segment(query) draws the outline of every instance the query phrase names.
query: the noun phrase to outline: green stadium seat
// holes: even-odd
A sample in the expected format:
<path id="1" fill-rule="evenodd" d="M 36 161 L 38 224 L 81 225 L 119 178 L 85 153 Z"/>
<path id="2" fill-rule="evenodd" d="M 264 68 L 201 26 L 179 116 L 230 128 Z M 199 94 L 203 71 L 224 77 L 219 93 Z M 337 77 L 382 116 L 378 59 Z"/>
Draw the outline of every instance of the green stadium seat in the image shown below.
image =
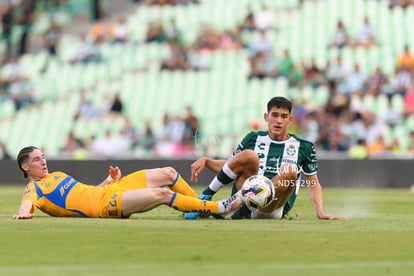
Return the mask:
<path id="1" fill-rule="evenodd" d="M 381 94 L 377 96 L 376 97 L 376 107 L 375 114 L 378 116 L 382 114 L 384 114 L 384 112 L 386 112 L 389 106 L 388 99 L 386 95 L 382 94 Z"/>
<path id="2" fill-rule="evenodd" d="M 83 89 L 90 89 L 95 103 L 103 103 L 106 97 L 117 90 L 125 101 L 126 114 L 140 128 L 148 118 L 155 128 L 160 127 L 162 114 L 166 112 L 183 115 L 188 104 L 200 116 L 202 132 L 209 137 L 225 137 L 222 144 L 214 146 L 217 154 L 225 154 L 235 136 L 245 131 L 250 121 L 262 118 L 266 101 L 271 97 L 279 95 L 293 99 L 300 105 L 309 100 L 316 106 L 323 106 L 329 98 L 329 92 L 326 86 L 295 88 L 290 87 L 286 78 L 247 81 L 248 68 L 247 51 L 209 52 L 210 70 L 205 72 L 159 72 L 160 61 L 169 56 L 169 49 L 165 44 L 145 43 L 118 45 L 103 43 L 101 47 L 105 59 L 105 63 L 90 65 L 62 65 L 52 61 L 45 75 L 38 72 L 45 60 L 45 52 L 23 56 L 21 62 L 29 71 L 41 102 L 37 108 L 15 112 L 11 103 L 0 103 L 1 132 L 11 134 L 4 138 L 14 148 L 29 142 L 22 133 L 28 120 L 56 117 L 63 132 L 50 131 L 54 142 L 45 145 L 49 152 L 56 153 L 66 137 L 64 133 L 73 128 L 79 136 L 102 135 L 104 129 L 109 128 L 116 133 L 123 125 L 122 120 L 113 118 L 72 121 L 73 116 L 79 103 L 79 92 Z M 277 10 L 278 30 L 267 32 L 274 43 L 273 53 L 277 56 L 287 47 L 295 61 L 308 61 L 314 57 L 318 65 L 324 66 L 327 60 L 333 60 L 339 53 L 348 66 L 358 61 L 362 69 L 370 73 L 378 64 L 386 74 L 392 74 L 397 56 L 405 43 L 414 44 L 414 39 L 408 26 L 414 25 L 414 9 L 389 11 L 384 2 L 353 0 L 305 1 L 301 9 L 292 9 L 298 4 L 296 0 L 282 1 L 266 0 L 262 1 L 236 0 L 208 0 L 196 5 L 169 7 L 141 6 L 127 18 L 134 42 L 142 42 L 145 36 L 146 24 L 151 20 L 161 19 L 165 24 L 174 17 L 186 41 L 193 42 L 202 23 L 209 23 L 220 31 L 232 26 L 243 19 L 248 5 L 252 4 L 255 9 L 260 9 L 263 3 Z M 364 15 L 368 15 L 376 28 L 381 45 L 368 50 L 346 48 L 340 52 L 334 49 L 327 50 L 326 46 L 332 38 L 336 21 L 340 18 L 344 20 L 352 37 L 356 34 Z M 377 115 L 387 108 L 386 98 L 382 95 L 375 97 L 369 95 L 362 98 L 353 97 L 352 102 L 361 104 Z M 66 62 L 72 55 L 79 39 L 71 34 L 64 34 L 58 51 Z M 397 135 L 407 135 L 412 119 L 406 119 L 403 130 L 385 130 L 389 139 Z M 402 112 L 404 108 L 403 99 L 396 94 L 392 99 L 392 105 Z M 248 43 L 257 40 L 258 33 L 243 32 L 243 36 Z M 42 135 L 35 142 L 44 143 Z M 16 29 L 15 37 L 20 31 Z"/>
<path id="3" fill-rule="evenodd" d="M 404 100 L 402 95 L 398 94 L 394 94 L 392 97 L 391 103 L 394 109 L 401 112 L 402 113 L 404 112 L 405 106 Z"/>
<path id="4" fill-rule="evenodd" d="M 374 114 L 376 114 L 376 109 L 377 111 L 376 104 L 376 99 L 373 95 L 369 94 L 367 94 L 363 96 L 362 101 L 363 106 L 369 111 Z"/>
<path id="5" fill-rule="evenodd" d="M 405 119 L 403 123 L 403 124 L 405 128 L 408 133 L 412 131 L 414 131 L 414 115 L 408 115 Z"/>
<path id="6" fill-rule="evenodd" d="M 15 105 L 13 101 L 11 100 L 5 100 L 2 102 L 0 102 L 0 120 L 4 118 L 11 118 L 15 113 Z"/>
<path id="7" fill-rule="evenodd" d="M 394 138 L 398 140 L 399 144 L 404 150 L 408 149 L 410 145 L 409 137 L 409 133 L 407 131 L 404 127 L 400 125 L 401 126 L 396 126 L 394 132 Z"/>

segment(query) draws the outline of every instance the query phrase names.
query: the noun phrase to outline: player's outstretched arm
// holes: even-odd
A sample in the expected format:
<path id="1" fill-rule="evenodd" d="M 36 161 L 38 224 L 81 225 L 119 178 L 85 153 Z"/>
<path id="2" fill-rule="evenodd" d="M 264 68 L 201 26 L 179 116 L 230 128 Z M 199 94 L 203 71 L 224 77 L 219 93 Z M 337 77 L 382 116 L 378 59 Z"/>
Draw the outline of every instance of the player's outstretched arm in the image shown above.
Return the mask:
<path id="1" fill-rule="evenodd" d="M 333 220 L 346 220 L 344 217 L 340 216 L 336 216 L 325 214 L 323 207 L 322 187 L 321 187 L 317 174 L 313 174 L 315 175 L 306 176 L 306 183 L 309 183 L 308 190 L 309 188 L 310 197 L 315 211 L 318 218 L 318 219 Z"/>
<path id="2" fill-rule="evenodd" d="M 109 173 L 107 177 L 103 182 L 98 185 L 98 187 L 102 187 L 112 183 L 119 180 L 122 176 L 121 170 L 116 166 L 117 167 L 110 166 L 109 169 Z"/>
<path id="3" fill-rule="evenodd" d="M 208 157 L 201 157 L 193 163 L 192 162 L 191 169 L 191 181 L 194 182 L 198 182 L 198 176 L 202 171 L 206 167 L 211 170 L 214 174 L 218 173 L 223 166 L 225 164 L 226 160 L 218 160 L 212 159 Z"/>
<path id="4" fill-rule="evenodd" d="M 13 219 L 17 220 L 20 219 L 29 219 L 33 218 L 33 205 L 32 201 L 28 200 L 23 200 L 19 209 L 19 214 L 13 215 Z"/>

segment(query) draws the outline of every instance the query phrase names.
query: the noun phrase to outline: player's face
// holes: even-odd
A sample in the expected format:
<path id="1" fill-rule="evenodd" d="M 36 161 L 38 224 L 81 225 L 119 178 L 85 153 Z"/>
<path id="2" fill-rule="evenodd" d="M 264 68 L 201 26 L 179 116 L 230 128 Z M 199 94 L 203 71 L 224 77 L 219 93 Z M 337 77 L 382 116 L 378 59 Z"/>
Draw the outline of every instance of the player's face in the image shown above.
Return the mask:
<path id="1" fill-rule="evenodd" d="M 269 112 L 264 114 L 264 118 L 265 120 L 268 124 L 268 129 L 270 138 L 274 140 L 280 141 L 285 140 L 288 138 L 288 134 L 287 129 L 290 123 L 292 122 L 293 118 L 292 116 L 287 109 L 281 108 L 273 107 Z"/>
<path id="2" fill-rule="evenodd" d="M 48 171 L 47 164 L 45 157 L 42 151 L 38 149 L 34 149 L 29 155 L 29 156 L 28 160 L 24 163 L 22 167 L 27 173 L 30 179 L 40 179 L 45 177 L 48 175 Z"/>

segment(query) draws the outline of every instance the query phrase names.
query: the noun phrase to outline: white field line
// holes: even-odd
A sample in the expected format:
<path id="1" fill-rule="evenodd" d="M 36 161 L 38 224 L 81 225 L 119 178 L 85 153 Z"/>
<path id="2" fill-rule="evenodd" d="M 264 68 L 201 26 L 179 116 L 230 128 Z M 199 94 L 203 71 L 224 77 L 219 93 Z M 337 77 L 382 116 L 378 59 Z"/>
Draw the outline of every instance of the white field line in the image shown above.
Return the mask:
<path id="1" fill-rule="evenodd" d="M 34 265 L 12 265 L 0 266 L 0 274 L 3 272 L 38 272 L 42 271 L 46 272 L 61 271 L 85 271 L 90 270 L 95 271 L 104 271 L 118 268 L 124 271 L 128 270 L 147 269 L 153 269 L 158 270 L 160 264 L 152 263 L 148 264 L 68 264 Z M 259 270 L 276 269 L 294 270 L 301 269 L 328 269 L 345 268 L 384 267 L 414 267 L 414 260 L 410 261 L 378 261 L 356 262 L 336 262 L 304 263 L 283 263 L 259 264 L 254 268 Z M 184 263 L 168 264 L 169 269 L 177 267 L 183 269 L 185 272 L 187 266 L 199 265 L 203 271 L 215 270 L 221 268 L 229 268 L 233 267 L 242 270 L 251 268 L 255 265 L 249 264 L 208 264 L 192 262 L 182 262 Z"/>

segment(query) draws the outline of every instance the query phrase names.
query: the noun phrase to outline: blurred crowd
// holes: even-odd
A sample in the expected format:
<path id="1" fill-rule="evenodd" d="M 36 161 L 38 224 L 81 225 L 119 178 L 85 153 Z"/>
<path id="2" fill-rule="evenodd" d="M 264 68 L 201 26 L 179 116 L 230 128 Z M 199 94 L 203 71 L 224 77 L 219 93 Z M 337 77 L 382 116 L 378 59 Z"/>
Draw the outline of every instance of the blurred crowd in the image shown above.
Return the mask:
<path id="1" fill-rule="evenodd" d="M 133 149 L 145 152 L 145 156 L 159 157 L 164 158 L 190 158 L 194 156 L 195 146 L 195 138 L 199 131 L 200 127 L 199 119 L 193 112 L 191 107 L 186 107 L 186 113 L 183 117 L 178 114 L 164 113 L 161 124 L 155 128 L 152 125 L 150 120 L 145 121 L 142 129 L 138 129 L 127 116 L 122 113 L 122 103 L 116 95 L 115 98 L 109 110 L 102 112 L 102 110 L 95 109 L 90 102 L 84 99 L 74 120 L 85 119 L 89 120 L 99 116 L 119 116 L 123 121 L 123 127 L 117 132 L 106 130 L 102 136 L 90 135 L 82 139 L 76 136 L 75 132 L 69 132 L 65 142 L 60 151 L 61 158 L 74 158 L 80 160 L 88 158 L 119 158 L 124 157 L 129 158 Z"/>
<path id="2" fill-rule="evenodd" d="M 331 40 L 322 51 L 336 51 L 337 56 L 322 66 L 317 64 L 313 58 L 309 60 L 295 60 L 291 55 L 289 49 L 284 49 L 280 54 L 273 51 L 276 41 L 267 37 L 268 31 L 278 29 L 276 12 L 263 5 L 261 10 L 249 9 L 241 25 L 243 31 L 256 32 L 259 36 L 250 44 L 242 44 L 247 51 L 250 68 L 248 79 L 284 79 L 288 82 L 290 87 L 297 88 L 310 87 L 315 90 L 321 87 L 325 88 L 329 94 L 328 102 L 324 106 L 315 108 L 311 99 L 304 99 L 296 108 L 295 113 L 296 121 L 291 131 L 313 142 L 323 152 L 342 152 L 353 158 L 364 158 L 378 156 L 395 156 L 412 155 L 414 146 L 414 125 L 410 131 L 410 137 L 399 137 L 394 133 L 399 133 L 404 136 L 404 131 L 398 132 L 400 127 L 412 119 L 414 114 L 414 57 L 408 44 L 401 51 L 399 56 L 395 57 L 395 66 L 393 74 L 385 74 L 380 66 L 376 66 L 372 72 L 363 71 L 359 63 L 349 64 L 349 60 L 343 60 L 342 53 L 344 49 L 353 50 L 360 48 L 369 49 L 378 46 L 376 28 L 367 15 L 362 19 L 362 23 L 355 35 L 350 35 L 345 24 L 340 18 L 336 23 Z M 367 98 L 371 98 L 373 102 L 383 102 L 381 111 L 367 109 L 362 102 Z M 390 7 L 397 4 L 396 1 L 390 1 Z"/>
<path id="3" fill-rule="evenodd" d="M 2 67 L 0 78 L 0 101 L 8 99 L 13 100 L 16 110 L 27 105 L 35 100 L 33 88 L 27 75 L 24 70 L 19 64 L 19 57 L 28 52 L 28 40 L 35 18 L 35 0 L 21 0 L 13 3 L 7 1 L 0 4 L 1 28 L 2 26 L 1 41 L 4 46 L 4 52 L 0 59 L 0 63 Z M 19 28 L 20 35 L 16 45 L 12 45 L 13 39 L 13 30 Z"/>
<path id="4" fill-rule="evenodd" d="M 176 5 L 184 5 L 193 4 L 197 4 L 200 2 L 197 0 L 144 0 L 145 4 L 152 6 L 154 5 L 157 6 Z"/>
<path id="5" fill-rule="evenodd" d="M 410 7 L 410 6 L 414 6 L 414 1 L 412 0 L 389 0 L 389 4 L 388 4 L 390 9 L 392 9 L 396 7 L 399 7 L 404 9 Z"/>
<path id="6" fill-rule="evenodd" d="M 66 26 L 52 16 L 48 25 L 39 35 L 40 47 L 47 52 L 47 58 L 39 73 L 47 73 L 49 61 L 54 59 L 61 63 L 82 64 L 106 62 L 100 48 L 101 44 L 133 43 L 137 45 L 155 43 L 168 45 L 169 55 L 159 62 L 159 70 L 210 70 L 208 56 L 212 51 L 244 51 L 249 65 L 248 80 L 259 79 L 285 79 L 292 88 L 310 87 L 315 90 L 322 87 L 326 88 L 329 94 L 327 104 L 321 107 L 312 105 L 312 99 L 306 99 L 294 109 L 296 119 L 291 131 L 313 142 L 323 152 L 342 152 L 353 158 L 366 158 L 372 156 L 388 154 L 414 154 L 414 128 L 407 140 L 409 145 L 403 145 L 402 139 L 389 138 L 384 131 L 394 132 L 414 115 L 414 58 L 411 52 L 410 45 L 406 45 L 395 59 L 395 69 L 393 75 L 385 74 L 379 65 L 373 72 L 362 71 L 359 63 L 351 64 L 341 56 L 341 50 L 378 47 L 375 23 L 367 16 L 361 19 L 361 26 L 354 35 L 348 32 L 346 24 L 340 19 L 336 20 L 330 40 L 322 51 L 336 51 L 339 55 L 322 66 L 313 59 L 296 61 L 287 48 L 280 53 L 274 53 L 274 41 L 268 38 L 268 33 L 278 30 L 278 13 L 284 11 L 272 9 L 264 4 L 259 8 L 248 6 L 244 17 L 233 27 L 220 31 L 207 22 L 201 25 L 194 41 L 184 40 L 185 28 L 178 26 L 174 18 L 167 20 L 159 18 L 147 23 L 144 41 L 133 41 L 127 22 L 128 18 L 124 14 L 115 16 L 101 15 L 79 34 L 79 42 L 70 59 L 63 60 L 58 50 L 61 35 Z M 141 130 L 134 128 L 137 124 L 125 115 L 123 108 L 127 99 L 122 99 L 121 95 L 114 93 L 114 98 L 101 107 L 95 107 L 85 92 L 73 120 L 86 119 L 102 116 L 121 116 L 125 119 L 124 128 L 118 133 L 107 131 L 100 137 L 92 136 L 80 139 L 72 132 L 68 133 L 66 142 L 60 150 L 63 155 L 85 158 L 87 152 L 91 156 L 118 156 L 138 148 L 150 152 L 152 156 L 169 157 L 192 157 L 195 153 L 194 140 L 200 128 L 200 122 L 189 106 L 185 116 L 174 114 L 165 114 L 159 128 L 153 129 L 149 120 Z M 19 0 L 1 5 L 2 25 L 2 36 L 7 46 L 4 56 L 1 74 L 0 101 L 12 100 L 17 110 L 37 102 L 36 91 L 28 75 L 19 63 L 19 58 L 27 52 L 27 38 L 35 19 L 35 1 Z M 361 103 L 367 95 L 375 99 L 385 98 L 387 107 L 379 114 L 366 109 Z M 147 0 L 140 3 L 146 5 L 190 5 L 203 3 L 202 1 L 180 0 Z M 14 50 L 11 46 L 11 30 L 16 24 L 23 27 L 18 49 Z M 389 1 L 389 8 L 412 8 L 413 1 Z M 247 42 L 244 38 L 246 33 L 258 34 L 255 40 Z M 299 10 L 305 1 L 314 2 L 324 0 L 301 0 L 295 8 Z M 68 1 L 57 1 L 53 4 L 58 7 Z M 400 108 L 394 103 L 400 98 L 402 103 Z M 3 152 L 7 152 L 6 146 L 2 144 Z"/>

